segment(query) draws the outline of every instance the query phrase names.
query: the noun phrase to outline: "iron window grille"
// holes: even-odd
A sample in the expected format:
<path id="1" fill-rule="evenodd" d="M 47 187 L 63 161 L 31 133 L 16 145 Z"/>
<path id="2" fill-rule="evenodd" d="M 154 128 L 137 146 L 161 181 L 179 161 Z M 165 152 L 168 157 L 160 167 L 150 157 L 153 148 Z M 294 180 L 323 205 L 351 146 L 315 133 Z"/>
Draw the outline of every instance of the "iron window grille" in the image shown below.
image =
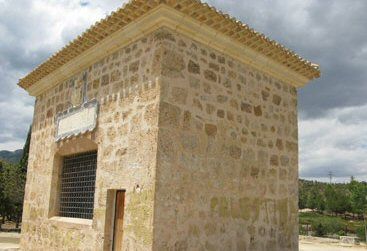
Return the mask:
<path id="1" fill-rule="evenodd" d="M 59 215 L 63 217 L 67 217 L 88 219 L 92 219 L 93 217 L 94 197 L 97 161 L 97 151 L 69 156 L 64 158 L 63 163 L 61 179 L 61 183 L 60 206 Z"/>

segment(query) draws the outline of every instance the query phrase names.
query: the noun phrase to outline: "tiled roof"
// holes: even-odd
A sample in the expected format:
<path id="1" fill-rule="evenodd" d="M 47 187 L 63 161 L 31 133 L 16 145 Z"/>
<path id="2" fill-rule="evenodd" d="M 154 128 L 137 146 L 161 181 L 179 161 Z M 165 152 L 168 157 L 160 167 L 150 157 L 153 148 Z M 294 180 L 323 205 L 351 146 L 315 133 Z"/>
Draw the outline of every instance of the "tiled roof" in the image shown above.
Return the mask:
<path id="1" fill-rule="evenodd" d="M 264 35 L 255 31 L 245 24 L 228 15 L 223 13 L 208 5 L 198 0 L 132 0 L 120 8 L 101 21 L 97 22 L 74 40 L 60 50 L 36 68 L 24 78 L 20 79 L 19 84 L 22 88 L 27 89 L 35 83 L 95 45 L 110 35 L 119 30 L 161 4 L 164 4 L 181 12 L 217 31 L 281 64 L 307 78 L 311 80 L 320 76 L 320 70 L 318 66 L 302 58 L 294 52 L 286 48 L 275 41 L 268 38 Z"/>

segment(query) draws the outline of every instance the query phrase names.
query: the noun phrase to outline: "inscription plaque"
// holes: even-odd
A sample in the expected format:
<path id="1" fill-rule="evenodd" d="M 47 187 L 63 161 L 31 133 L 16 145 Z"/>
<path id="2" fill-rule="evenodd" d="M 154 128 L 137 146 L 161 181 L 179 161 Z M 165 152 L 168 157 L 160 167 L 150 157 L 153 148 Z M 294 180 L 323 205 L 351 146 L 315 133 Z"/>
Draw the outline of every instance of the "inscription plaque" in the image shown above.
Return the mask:
<path id="1" fill-rule="evenodd" d="M 96 100 L 92 100 L 81 105 L 77 107 L 72 108 L 63 113 L 58 115 L 56 119 L 56 141 L 74 136 L 85 133 L 89 131 L 93 131 L 96 127 L 98 112 L 98 103 Z"/>

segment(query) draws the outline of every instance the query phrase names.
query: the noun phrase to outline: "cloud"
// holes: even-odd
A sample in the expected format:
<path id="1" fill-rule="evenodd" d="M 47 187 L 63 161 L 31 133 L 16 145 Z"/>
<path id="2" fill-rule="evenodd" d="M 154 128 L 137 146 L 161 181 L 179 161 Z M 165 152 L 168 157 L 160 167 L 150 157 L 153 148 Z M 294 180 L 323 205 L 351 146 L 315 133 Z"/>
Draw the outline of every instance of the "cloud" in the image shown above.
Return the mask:
<path id="1" fill-rule="evenodd" d="M 0 150 L 14 150 L 23 147 L 24 142 L 27 132 L 32 120 L 34 99 L 16 85 L 19 78 L 23 77 L 35 67 L 41 63 L 78 35 L 96 21 L 104 17 L 111 11 L 121 5 L 122 1 L 92 1 L 60 0 L 50 0 L 46 1 L 38 0 L 0 0 L 0 89 L 0 105 L 1 109 L 0 118 Z"/>
<path id="2" fill-rule="evenodd" d="M 302 119 L 299 121 L 300 143 L 300 176 L 309 179 L 328 179 L 328 173 L 332 172 L 336 181 L 348 181 L 352 175 L 362 180 L 367 180 L 367 109 L 367 105 L 330 110 L 324 117 L 312 119 Z"/>
<path id="3" fill-rule="evenodd" d="M 0 102 L 1 111 L 0 116 L 1 125 L 0 123 L 0 150 L 6 149 L 13 150 L 18 149 L 23 147 L 24 143 L 31 120 L 33 116 L 33 103 L 29 102 L 29 98 L 27 98 L 21 90 L 13 90 L 8 94 L 11 94 L 11 98 L 7 99 L 2 99 Z"/>

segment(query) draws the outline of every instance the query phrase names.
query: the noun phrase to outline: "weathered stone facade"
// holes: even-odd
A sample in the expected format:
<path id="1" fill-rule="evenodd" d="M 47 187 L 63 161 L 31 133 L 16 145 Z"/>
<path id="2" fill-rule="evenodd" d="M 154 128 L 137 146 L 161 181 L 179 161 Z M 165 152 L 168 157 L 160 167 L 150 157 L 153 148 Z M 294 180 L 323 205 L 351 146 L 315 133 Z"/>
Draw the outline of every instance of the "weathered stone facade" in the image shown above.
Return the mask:
<path id="1" fill-rule="evenodd" d="M 166 38 L 162 46 L 162 73 L 159 121 L 156 196 L 154 222 L 154 250 L 298 250 L 297 206 L 298 195 L 297 92 L 295 88 L 257 70 L 182 35 L 168 31 L 163 33 Z"/>
<path id="2" fill-rule="evenodd" d="M 96 98 L 100 102 L 98 125 L 95 131 L 75 138 L 55 143 L 55 115 L 69 107 L 72 97 L 81 102 L 82 68 L 80 73 L 37 97 L 35 107 L 24 208 L 21 244 L 22 250 L 102 250 L 109 245 L 107 237 L 111 223 L 106 215 L 108 211 L 107 200 L 108 189 L 126 189 L 124 245 L 126 250 L 148 250 L 152 248 L 153 232 L 153 214 L 158 126 L 158 106 L 160 98 L 160 86 L 158 82 L 158 69 L 160 58 L 156 56 L 161 47 L 159 36 L 152 34 L 106 57 L 88 68 L 88 99 Z M 58 192 L 53 190 L 57 182 L 58 165 L 54 163 L 59 156 L 91 150 L 95 145 L 98 150 L 97 172 L 93 222 L 88 220 L 68 222 L 57 216 L 57 209 L 52 208 Z M 76 78 L 75 87 L 71 80 Z"/>
<path id="3" fill-rule="evenodd" d="M 25 199 L 21 245 L 23 250 L 109 250 L 110 222 L 108 198 L 108 189 L 126 189 L 123 250 L 298 250 L 297 203 L 298 158 L 297 127 L 297 93 L 296 88 L 183 35 L 166 28 L 162 28 L 95 63 L 88 68 L 88 97 L 99 101 L 100 109 L 96 131 L 55 143 L 55 115 L 68 108 L 72 98 L 81 101 L 82 72 L 37 97 L 32 133 L 31 147 Z M 93 220 L 67 221 L 57 215 L 55 203 L 57 196 L 55 189 L 60 165 L 54 164 L 64 155 L 94 149 L 98 149 L 98 160 Z M 75 87 L 71 80 L 76 78 Z"/>

